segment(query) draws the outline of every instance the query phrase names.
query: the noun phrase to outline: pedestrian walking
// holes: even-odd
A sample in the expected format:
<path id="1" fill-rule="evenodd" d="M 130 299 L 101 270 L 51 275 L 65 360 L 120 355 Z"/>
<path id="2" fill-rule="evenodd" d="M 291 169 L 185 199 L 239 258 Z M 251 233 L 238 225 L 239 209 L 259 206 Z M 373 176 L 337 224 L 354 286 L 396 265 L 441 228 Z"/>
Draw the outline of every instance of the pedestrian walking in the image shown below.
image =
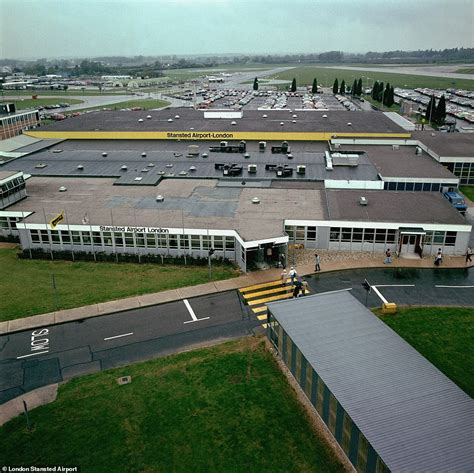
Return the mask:
<path id="1" fill-rule="evenodd" d="M 297 273 L 293 266 L 290 268 L 289 277 L 290 275 L 291 284 L 294 285 L 295 278 L 297 277 Z"/>
<path id="2" fill-rule="evenodd" d="M 298 277 L 294 284 L 293 297 L 293 298 L 297 298 L 299 294 L 302 289 L 302 284 L 301 277 Z"/>
<path id="3" fill-rule="evenodd" d="M 388 247 L 385 253 L 385 257 L 384 264 L 388 264 L 392 263 L 392 260 L 391 249 L 389 248 Z"/>
<path id="4" fill-rule="evenodd" d="M 441 248 L 439 248 L 437 255 L 435 257 L 434 264 L 437 266 L 439 266 L 442 262 L 443 257 Z"/>
<path id="5" fill-rule="evenodd" d="M 287 279 L 288 275 L 286 269 L 283 269 L 282 273 L 281 274 L 281 282 L 283 286 L 286 284 Z"/>
<path id="6" fill-rule="evenodd" d="M 469 262 L 471 262 L 471 258 L 473 254 L 471 249 L 469 246 L 466 253 L 466 261 L 465 259 L 466 264 Z"/>
<path id="7" fill-rule="evenodd" d="M 317 254 L 319 253 L 315 253 L 315 271 L 319 271 L 321 270 L 320 265 L 321 260 L 319 255 Z"/>
<path id="8" fill-rule="evenodd" d="M 286 269 L 286 260 L 285 253 L 281 253 L 280 256 L 280 263 L 283 269 Z"/>

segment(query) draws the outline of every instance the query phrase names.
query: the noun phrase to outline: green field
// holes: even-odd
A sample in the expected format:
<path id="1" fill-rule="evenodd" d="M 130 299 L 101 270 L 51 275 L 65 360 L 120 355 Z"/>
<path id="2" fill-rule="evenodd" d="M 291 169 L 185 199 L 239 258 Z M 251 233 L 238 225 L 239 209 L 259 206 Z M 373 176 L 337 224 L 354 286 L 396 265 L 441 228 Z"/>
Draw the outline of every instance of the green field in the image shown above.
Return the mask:
<path id="1" fill-rule="evenodd" d="M 83 103 L 83 101 L 76 99 L 72 99 L 68 97 L 63 99 L 55 98 L 47 98 L 29 99 L 13 100 L 12 102 L 16 105 L 16 109 L 18 110 L 33 109 L 41 106 L 43 107 L 47 105 L 55 105 L 59 102 L 63 103 L 69 103 L 70 105 Z M 52 109 L 51 112 L 55 112 Z"/>
<path id="2" fill-rule="evenodd" d="M 28 96 L 37 95 L 40 99 L 41 97 L 58 96 L 64 97 L 75 96 L 92 96 L 101 95 L 105 96 L 110 95 L 125 95 L 130 92 L 123 88 L 117 88 L 104 90 L 101 92 L 97 87 L 97 90 L 85 89 L 84 91 L 81 89 L 69 89 L 65 91 L 61 90 L 4 90 L 3 92 L 5 99 L 9 96 Z"/>
<path id="3" fill-rule="evenodd" d="M 474 186 L 460 186 L 460 189 L 463 194 L 472 202 L 474 202 Z"/>
<path id="4" fill-rule="evenodd" d="M 462 68 L 455 71 L 456 73 L 469 74 L 474 74 L 474 68 L 470 67 L 471 68 L 467 67 L 469 68 Z"/>
<path id="5" fill-rule="evenodd" d="M 294 392 L 260 339 L 248 337 L 240 340 L 83 377 L 75 379 L 60 387 L 57 401 L 31 411 L 32 432 L 27 431 L 22 416 L 15 418 L 0 428 L 3 464 L 26 465 L 79 465 L 83 473 L 106 472 L 286 472 L 340 472 L 344 471 L 324 442 L 316 435 L 305 412 L 297 400 Z M 132 377 L 131 384 L 119 386 L 115 379 L 127 375 Z"/>
<path id="6" fill-rule="evenodd" d="M 16 257 L 17 250 L 2 248 L 0 252 L 0 266 L 2 270 L 0 277 L 0 321 L 15 319 L 52 311 L 76 307 L 143 294 L 150 293 L 209 282 L 207 266 L 181 266 L 146 264 L 75 262 L 20 259 Z M 220 280 L 238 276 L 238 272 L 233 267 L 214 264 L 212 272 L 212 280 Z M 52 284 L 53 273 L 57 289 L 55 294 Z"/>
<path id="7" fill-rule="evenodd" d="M 271 77 L 276 79 L 289 80 L 296 77 L 297 86 L 306 86 L 311 85 L 315 76 L 318 80 L 318 84 L 331 88 L 336 77 L 340 84 L 343 78 L 348 86 L 352 86 L 354 79 L 362 78 L 363 82 L 363 87 L 372 86 L 375 80 L 388 82 L 395 87 L 405 87 L 410 88 L 421 87 L 425 87 L 445 89 L 453 87 L 453 80 L 455 84 L 454 87 L 469 90 L 474 90 L 474 80 L 464 79 L 454 79 L 439 77 L 420 76 L 404 74 L 386 73 L 360 70 L 333 69 L 316 66 L 309 66 L 305 67 L 299 67 L 279 73 Z"/>
<path id="8" fill-rule="evenodd" d="M 399 310 L 398 314 L 381 316 L 382 320 L 386 323 L 470 396 L 474 396 L 474 343 L 474 308 L 409 308 Z"/>

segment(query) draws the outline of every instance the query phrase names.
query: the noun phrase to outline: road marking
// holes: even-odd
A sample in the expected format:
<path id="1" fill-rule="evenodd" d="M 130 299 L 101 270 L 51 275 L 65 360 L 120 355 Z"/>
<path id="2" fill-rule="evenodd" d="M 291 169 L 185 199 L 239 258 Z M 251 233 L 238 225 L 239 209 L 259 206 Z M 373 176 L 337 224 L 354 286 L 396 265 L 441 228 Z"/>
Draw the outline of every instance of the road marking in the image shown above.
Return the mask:
<path id="1" fill-rule="evenodd" d="M 185 320 L 184 324 L 191 323 L 195 322 L 209 319 L 211 317 L 206 317 L 198 319 L 195 314 L 187 299 L 184 299 L 183 301 L 186 307 L 192 318 L 192 320 L 186 321 Z"/>
<path id="2" fill-rule="evenodd" d="M 440 288 L 474 288 L 474 286 L 456 286 L 440 285 L 435 285 L 435 287 Z"/>
<path id="3" fill-rule="evenodd" d="M 104 338 L 104 341 L 114 339 L 123 337 L 133 335 L 133 332 L 128 333 L 124 334 L 123 334 L 110 337 L 108 337 Z"/>
<path id="4" fill-rule="evenodd" d="M 18 356 L 17 359 L 21 359 L 24 358 L 38 355 L 42 354 L 49 353 L 49 350 L 44 351 L 38 352 L 28 354 L 26 355 Z"/>
<path id="5" fill-rule="evenodd" d="M 415 285 L 413 284 L 408 284 L 404 285 L 378 285 L 375 287 L 415 287 Z M 374 287 L 376 286 L 371 286 Z"/>

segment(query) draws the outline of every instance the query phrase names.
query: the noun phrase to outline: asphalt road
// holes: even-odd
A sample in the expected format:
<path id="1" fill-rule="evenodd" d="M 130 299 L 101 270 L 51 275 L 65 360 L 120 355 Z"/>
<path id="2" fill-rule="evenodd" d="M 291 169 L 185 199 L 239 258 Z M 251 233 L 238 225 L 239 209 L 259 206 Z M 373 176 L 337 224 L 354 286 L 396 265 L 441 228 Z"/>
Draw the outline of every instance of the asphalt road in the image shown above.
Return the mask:
<path id="1" fill-rule="evenodd" d="M 36 388 L 82 375 L 173 353 L 211 342 L 245 336 L 261 330 L 260 323 L 242 302 L 236 290 L 175 302 L 57 325 L 0 336 L 0 404 Z M 339 271 L 319 274 L 306 277 L 312 294 L 350 288 L 354 296 L 365 304 L 366 293 L 361 284 L 366 278 L 373 287 L 368 297 L 368 306 L 373 307 L 380 306 L 384 297 L 389 302 L 400 304 L 454 306 L 474 306 L 474 269 L 408 269 L 388 268 Z"/>

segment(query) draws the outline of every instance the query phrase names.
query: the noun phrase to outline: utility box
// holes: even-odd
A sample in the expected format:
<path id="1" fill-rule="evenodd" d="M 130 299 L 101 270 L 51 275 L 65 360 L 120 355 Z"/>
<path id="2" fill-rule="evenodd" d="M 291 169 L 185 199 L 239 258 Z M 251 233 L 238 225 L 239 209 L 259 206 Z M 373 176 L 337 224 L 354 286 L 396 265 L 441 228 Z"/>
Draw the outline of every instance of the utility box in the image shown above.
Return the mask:
<path id="1" fill-rule="evenodd" d="M 265 151 L 266 147 L 266 142 L 264 141 L 260 141 L 259 144 L 259 150 L 261 151 Z"/>
<path id="2" fill-rule="evenodd" d="M 297 174 L 304 175 L 305 175 L 306 171 L 306 166 L 304 165 L 298 165 L 296 169 L 297 169 Z"/>
<path id="3" fill-rule="evenodd" d="M 256 173 L 257 171 L 257 165 L 255 164 L 249 164 L 248 167 L 248 173 Z"/>
<path id="4" fill-rule="evenodd" d="M 197 145 L 189 145 L 188 148 L 188 156 L 191 157 L 195 156 L 199 156 L 199 146 Z"/>
<path id="5" fill-rule="evenodd" d="M 397 311 L 397 305 L 394 303 L 384 303 L 382 307 L 382 313 L 385 314 L 395 314 Z"/>

